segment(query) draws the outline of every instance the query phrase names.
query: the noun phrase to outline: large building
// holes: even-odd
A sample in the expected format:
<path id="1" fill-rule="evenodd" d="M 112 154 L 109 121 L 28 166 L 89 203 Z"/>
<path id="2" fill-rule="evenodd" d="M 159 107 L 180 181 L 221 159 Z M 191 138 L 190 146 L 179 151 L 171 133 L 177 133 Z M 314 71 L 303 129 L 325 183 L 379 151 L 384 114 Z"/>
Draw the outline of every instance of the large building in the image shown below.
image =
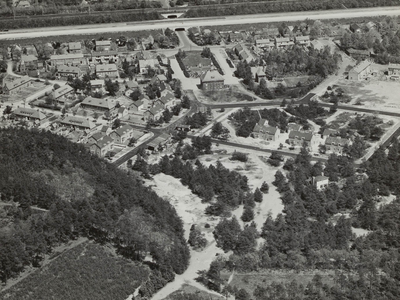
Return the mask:
<path id="1" fill-rule="evenodd" d="M 123 144 L 129 142 L 129 140 L 133 137 L 134 129 L 129 125 L 123 125 L 112 132 L 111 131 L 110 136 L 115 142 Z"/>
<path id="2" fill-rule="evenodd" d="M 313 141 L 313 134 L 308 132 L 292 131 L 290 131 L 289 134 L 289 141 L 291 145 L 301 146 L 305 143 L 307 147 L 310 147 Z"/>
<path id="3" fill-rule="evenodd" d="M 102 99 L 91 97 L 90 96 L 86 98 L 81 102 L 81 108 L 86 109 L 88 109 L 96 111 L 104 112 L 113 110 L 115 107 L 116 103 L 117 102 L 112 99 L 106 99 L 108 98 Z"/>
<path id="4" fill-rule="evenodd" d="M 21 72 L 25 72 L 29 70 L 34 70 L 38 69 L 38 60 L 36 56 L 34 55 L 21 55 L 20 70 Z"/>
<path id="5" fill-rule="evenodd" d="M 118 69 L 116 65 L 114 64 L 99 64 L 97 65 L 96 66 L 96 75 L 100 78 L 110 77 L 111 78 L 117 78 L 118 76 Z"/>
<path id="6" fill-rule="evenodd" d="M 46 117 L 46 115 L 38 110 L 27 108 L 17 107 L 13 112 L 14 116 L 18 119 L 32 121 L 39 121 L 39 122 L 43 121 Z"/>
<path id="7" fill-rule="evenodd" d="M 49 61 L 48 59 L 48 64 L 52 67 L 57 67 L 62 65 L 73 66 L 78 66 L 87 65 L 87 63 L 86 59 L 82 53 L 73 53 L 71 54 L 55 55 L 51 55 Z"/>
<path id="8" fill-rule="evenodd" d="M 224 86 L 224 78 L 220 75 L 218 71 L 214 70 L 210 70 L 205 73 L 200 77 L 201 87 L 204 90 L 215 90 L 222 89 Z"/>
<path id="9" fill-rule="evenodd" d="M 114 140 L 109 136 L 104 136 L 98 140 L 97 143 L 92 144 L 90 147 L 90 151 L 100 157 L 104 157 L 107 153 L 113 150 L 114 144 Z"/>
<path id="10" fill-rule="evenodd" d="M 82 117 L 78 116 L 67 116 L 59 122 L 63 125 L 69 127 L 76 129 L 89 130 L 93 129 L 95 126 L 95 124 L 89 120 L 89 118 Z"/>
<path id="11" fill-rule="evenodd" d="M 20 91 L 32 85 L 32 79 L 27 76 L 20 77 L 16 77 L 6 76 L 3 80 L 3 84 L 2 88 L 5 95 L 12 95 L 16 94 Z"/>
<path id="12" fill-rule="evenodd" d="M 77 78 L 81 76 L 82 74 L 82 72 L 80 68 L 79 67 L 63 65 L 57 66 L 56 77 L 58 77 L 66 80 L 70 76 L 74 78 Z"/>
<path id="13" fill-rule="evenodd" d="M 371 62 L 367 60 L 366 60 L 364 61 L 363 61 L 357 65 L 352 69 L 349 72 L 348 79 L 350 80 L 354 80 L 359 81 L 364 79 L 367 78 L 368 75 L 371 74 Z"/>

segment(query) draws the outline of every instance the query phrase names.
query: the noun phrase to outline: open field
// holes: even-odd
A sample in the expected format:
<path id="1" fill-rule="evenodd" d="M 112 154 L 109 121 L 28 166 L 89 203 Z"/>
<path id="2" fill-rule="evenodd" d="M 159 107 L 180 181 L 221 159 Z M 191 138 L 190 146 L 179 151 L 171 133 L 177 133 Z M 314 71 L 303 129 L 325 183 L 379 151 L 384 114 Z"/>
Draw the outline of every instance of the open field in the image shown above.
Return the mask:
<path id="1" fill-rule="evenodd" d="M 400 92 L 400 82 L 382 81 L 360 82 L 349 81 L 347 80 L 340 80 L 337 84 L 338 87 L 342 88 L 345 94 L 349 95 L 352 99 L 349 104 L 355 105 L 357 103 L 365 107 L 372 109 L 392 111 L 400 112 L 400 100 L 399 96 Z"/>
<path id="2" fill-rule="evenodd" d="M 225 299 L 224 297 L 215 295 L 199 289 L 190 285 L 184 284 L 179 290 L 173 293 L 164 300 L 174 300 L 176 295 L 187 294 L 194 294 L 197 296 L 204 297 L 205 299 L 212 300 L 221 300 Z"/>
<path id="3" fill-rule="evenodd" d="M 333 281 L 334 271 L 329 270 L 325 271 L 314 270 L 312 271 L 302 271 L 296 272 L 292 270 L 281 270 L 277 271 L 273 270 L 268 271 L 264 271 L 247 273 L 235 273 L 231 282 L 230 283 L 231 286 L 236 286 L 238 289 L 243 288 L 247 290 L 250 294 L 254 291 L 257 286 L 268 286 L 274 282 L 279 283 L 289 283 L 294 280 L 303 285 L 307 285 L 311 281 L 315 275 L 320 274 L 323 284 L 332 285 Z M 225 273 L 220 276 L 227 281 L 231 273 Z"/>
<path id="4" fill-rule="evenodd" d="M 125 299 L 130 294 L 132 294 L 142 281 L 146 279 L 148 272 L 147 267 L 142 266 L 116 255 L 113 248 L 96 244 L 87 241 L 71 249 L 61 252 L 55 252 L 48 264 L 38 269 L 29 276 L 0 294 L 1 299 L 17 300 L 28 299 L 60 299 L 61 294 L 63 300 L 90 299 L 102 299 L 106 300 L 113 299 Z"/>

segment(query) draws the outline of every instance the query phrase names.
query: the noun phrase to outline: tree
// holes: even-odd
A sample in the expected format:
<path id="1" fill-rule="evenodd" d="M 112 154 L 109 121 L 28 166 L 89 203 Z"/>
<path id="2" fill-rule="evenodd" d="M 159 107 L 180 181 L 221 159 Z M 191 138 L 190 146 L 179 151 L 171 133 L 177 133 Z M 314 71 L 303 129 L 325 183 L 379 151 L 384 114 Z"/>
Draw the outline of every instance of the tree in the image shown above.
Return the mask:
<path id="1" fill-rule="evenodd" d="M 193 224 L 190 229 L 190 232 L 188 241 L 189 245 L 193 247 L 194 250 L 202 249 L 206 247 L 207 243 L 207 241 L 203 233 L 198 229 L 196 225 Z"/>
<path id="2" fill-rule="evenodd" d="M 182 108 L 189 109 L 191 105 L 190 102 L 190 101 L 187 95 L 185 95 L 182 97 L 181 106 L 182 104 Z"/>
<path id="3" fill-rule="evenodd" d="M 201 57 L 202 56 L 206 58 L 210 58 L 212 57 L 212 53 L 210 49 L 211 48 L 206 47 L 204 48 L 203 49 L 201 53 Z"/>
<path id="4" fill-rule="evenodd" d="M 3 111 L 3 115 L 11 114 L 12 110 L 12 107 L 8 105 L 7 105 L 5 109 Z"/>
<path id="5" fill-rule="evenodd" d="M 265 194 L 269 192 L 269 187 L 268 183 L 264 181 L 262 184 L 262 185 L 260 189 L 261 192 Z"/>
<path id="6" fill-rule="evenodd" d="M 235 216 L 230 220 L 224 218 L 220 221 L 215 228 L 214 232 L 214 236 L 217 242 L 217 246 L 222 248 L 225 251 L 227 251 L 235 249 L 239 234 L 241 233 L 241 228 Z"/>
<path id="7" fill-rule="evenodd" d="M 220 123 L 222 122 L 216 122 L 212 127 L 210 136 L 213 138 L 216 138 L 227 139 L 229 135 L 229 130 Z"/>
<path id="8" fill-rule="evenodd" d="M 113 82 L 109 79 L 105 79 L 104 82 L 105 89 L 108 93 L 109 95 L 114 96 L 115 96 L 119 89 L 119 85 L 117 81 Z"/>
<path id="9" fill-rule="evenodd" d="M 256 188 L 255 192 L 254 193 L 254 201 L 260 203 L 263 201 L 263 196 L 259 188 Z"/>
<path id="10" fill-rule="evenodd" d="M 253 220 L 254 218 L 254 212 L 252 208 L 248 206 L 246 206 L 243 211 L 241 218 L 242 221 L 245 222 L 249 222 Z"/>
<path id="11" fill-rule="evenodd" d="M 113 123 L 112 126 L 113 131 L 115 129 L 116 129 L 121 126 L 121 120 L 117 118 L 116 118 Z"/>
<path id="12" fill-rule="evenodd" d="M 241 288 L 236 294 L 235 292 L 235 299 L 238 300 L 250 300 L 251 298 L 249 294 L 245 289 Z"/>
<path id="13" fill-rule="evenodd" d="M 169 123 L 172 118 L 173 114 L 170 112 L 168 108 L 166 108 L 163 113 L 163 120 L 165 123 Z"/>

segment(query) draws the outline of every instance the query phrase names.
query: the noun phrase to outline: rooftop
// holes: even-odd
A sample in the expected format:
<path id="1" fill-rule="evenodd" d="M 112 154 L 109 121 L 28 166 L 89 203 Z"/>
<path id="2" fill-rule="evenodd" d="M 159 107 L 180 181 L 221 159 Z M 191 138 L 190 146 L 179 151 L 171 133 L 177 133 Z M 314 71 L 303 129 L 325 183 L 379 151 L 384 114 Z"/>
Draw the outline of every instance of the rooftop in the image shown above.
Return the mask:
<path id="1" fill-rule="evenodd" d="M 69 125 L 83 127 L 88 129 L 92 129 L 95 125 L 91 122 L 90 122 L 88 118 L 76 116 L 68 116 L 59 122 L 62 124 L 67 125 Z"/>
<path id="2" fill-rule="evenodd" d="M 117 64 L 100 64 L 96 65 L 96 72 L 114 72 L 118 70 L 117 66 L 115 65 Z"/>
<path id="3" fill-rule="evenodd" d="M 42 120 L 46 118 L 46 115 L 43 113 L 37 110 L 29 108 L 27 108 L 17 107 L 13 112 L 15 115 L 23 117 L 28 117 L 37 119 Z"/>
<path id="4" fill-rule="evenodd" d="M 210 70 L 203 74 L 202 74 L 200 78 L 201 82 L 211 82 L 224 81 L 224 79 L 222 75 L 220 75 L 218 71 L 214 70 Z"/>
<path id="5" fill-rule="evenodd" d="M 84 105 L 102 108 L 111 109 L 115 107 L 115 101 L 111 99 L 102 99 L 91 97 L 89 96 L 82 101 L 81 106 L 82 104 Z"/>
<path id="6" fill-rule="evenodd" d="M 371 65 L 371 62 L 367 60 L 364 60 L 354 67 L 351 71 L 355 71 L 353 72 L 359 73 L 361 72 Z"/>
<path id="7" fill-rule="evenodd" d="M 312 133 L 306 132 L 302 132 L 294 130 L 289 132 L 289 139 L 304 139 L 306 141 L 311 141 L 312 137 Z"/>

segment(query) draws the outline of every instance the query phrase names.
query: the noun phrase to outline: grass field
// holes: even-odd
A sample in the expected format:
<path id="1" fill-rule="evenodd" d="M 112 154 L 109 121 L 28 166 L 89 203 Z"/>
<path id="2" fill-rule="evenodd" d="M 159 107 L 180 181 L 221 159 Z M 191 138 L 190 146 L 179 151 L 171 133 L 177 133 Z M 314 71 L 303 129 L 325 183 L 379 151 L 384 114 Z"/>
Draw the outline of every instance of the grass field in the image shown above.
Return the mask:
<path id="1" fill-rule="evenodd" d="M 5 291 L 0 292 L 0 299 L 16 300 L 31 299 L 39 299 L 44 300 L 49 299 L 78 300 L 83 299 L 87 300 L 92 299 L 100 300 L 119 299 L 125 299 L 136 290 L 142 281 L 146 280 L 149 272 L 147 267 L 142 266 L 116 255 L 112 249 L 105 246 L 101 246 L 87 241 L 72 249 L 61 252 L 54 253 L 50 262 Z"/>

